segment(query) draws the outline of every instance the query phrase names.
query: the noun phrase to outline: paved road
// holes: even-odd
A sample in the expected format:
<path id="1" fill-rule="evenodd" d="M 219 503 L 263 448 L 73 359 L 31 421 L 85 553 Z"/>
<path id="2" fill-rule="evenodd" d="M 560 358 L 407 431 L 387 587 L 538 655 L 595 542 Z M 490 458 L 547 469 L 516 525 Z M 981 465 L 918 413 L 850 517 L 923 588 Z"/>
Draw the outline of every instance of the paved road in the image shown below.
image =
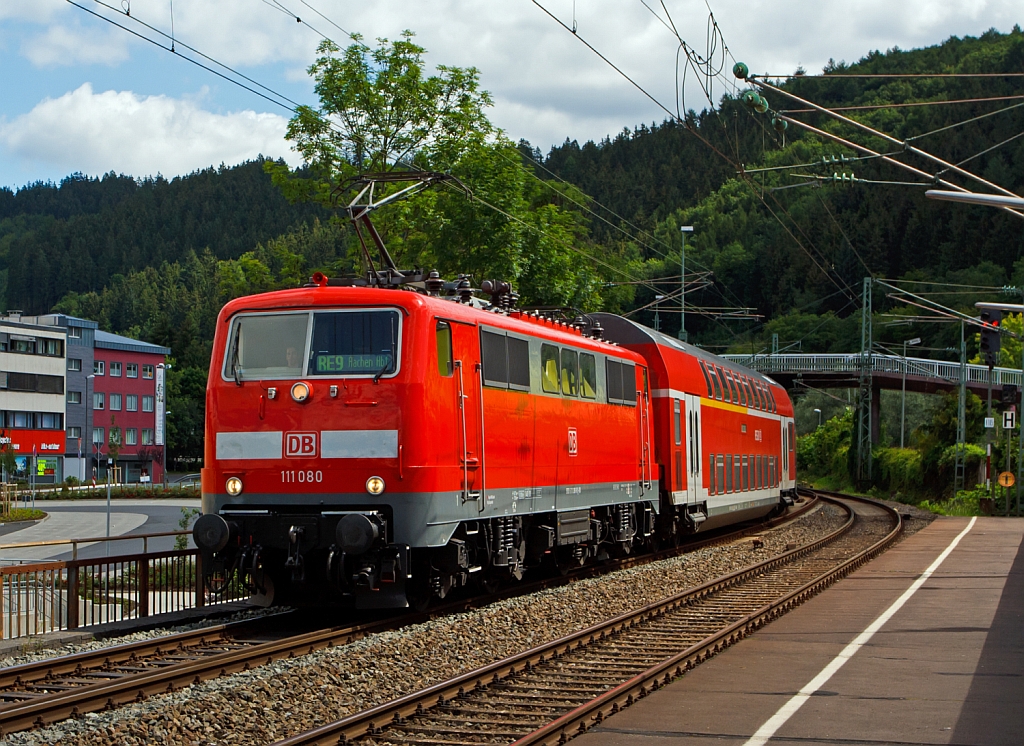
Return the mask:
<path id="1" fill-rule="evenodd" d="M 97 537 L 106 535 L 106 500 L 63 500 L 45 501 L 37 500 L 37 507 L 50 514 L 47 519 L 33 526 L 11 531 L 0 525 L 0 543 L 5 544 L 60 539 Z M 111 536 L 146 534 L 178 530 L 183 508 L 200 508 L 200 499 L 164 499 L 160 500 L 113 500 L 111 504 Z M 0 550 L 0 562 L 6 563 L 14 559 L 71 559 L 71 551 L 68 545 L 27 549 Z M 109 549 L 111 555 L 143 552 L 143 541 L 127 539 L 111 543 Z M 108 550 L 104 542 L 79 545 L 79 559 L 104 557 Z M 174 543 L 174 536 L 148 540 L 149 551 L 172 550 Z M 190 538 L 189 547 L 195 547 Z"/>

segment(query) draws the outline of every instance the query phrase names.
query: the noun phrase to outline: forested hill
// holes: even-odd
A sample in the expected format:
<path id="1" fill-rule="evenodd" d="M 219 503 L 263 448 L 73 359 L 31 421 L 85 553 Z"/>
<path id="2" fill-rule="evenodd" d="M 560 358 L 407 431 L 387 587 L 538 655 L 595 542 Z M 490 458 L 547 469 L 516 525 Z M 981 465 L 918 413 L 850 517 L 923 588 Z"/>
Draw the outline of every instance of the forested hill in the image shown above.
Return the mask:
<path id="1" fill-rule="evenodd" d="M 569 142 L 550 151 L 544 166 L 663 241 L 657 248 L 669 255 L 659 263 L 656 251 L 646 249 L 648 277 L 670 277 L 678 265 L 678 225 L 695 226 L 687 245 L 687 266 L 713 271 L 714 286 L 693 298 L 698 304 L 752 307 L 766 323 L 695 319 L 687 324 L 692 338 L 711 348 L 763 349 L 773 333 L 807 351 L 848 351 L 859 346 L 858 318 L 862 279 L 867 275 L 990 286 L 1024 283 L 1024 221 L 999 210 L 934 202 L 923 197 L 933 180 L 906 171 L 792 126 L 782 135 L 772 129 L 771 113 L 759 115 L 728 96 L 717 112 L 700 116 L 699 138 L 678 124 L 642 127 L 596 144 Z M 829 63 L 826 76 L 793 77 L 784 89 L 859 120 L 1020 194 L 1024 193 L 1024 77 L 1024 34 L 1017 26 L 1009 33 L 957 38 L 923 49 L 873 52 L 853 64 Z M 771 108 L 873 149 L 975 191 L 993 190 L 890 143 L 813 112 L 777 93 L 765 94 Z M 953 344 L 951 327 L 931 328 L 921 333 L 936 346 Z M 617 231 L 593 218 L 593 233 L 612 239 Z M 653 302 L 653 291 L 640 290 L 634 305 Z M 678 329 L 677 317 L 661 317 L 663 330 Z M 858 182 L 819 181 L 837 174 L 857 177 Z M 987 77 L 948 78 L 947 73 L 982 73 Z M 949 303 L 971 304 L 980 298 L 950 297 Z M 856 160 L 822 163 L 832 156 Z M 653 324 L 653 314 L 645 312 L 639 317 Z M 739 164 L 751 172 L 738 176 Z M 717 154 L 700 139 L 711 140 Z"/>
<path id="2" fill-rule="evenodd" d="M 169 181 L 161 177 L 139 179 L 111 174 L 96 179 L 74 174 L 58 183 L 36 183 L 15 191 L 0 188 L 0 309 L 17 308 L 29 313 L 46 312 L 68 292 L 98 291 L 107 286 L 113 276 L 184 259 L 190 250 L 200 254 L 207 249 L 218 259 L 234 259 L 261 243 L 324 214 L 314 205 L 290 205 L 273 185 L 259 160 L 232 167 L 211 168 Z"/>

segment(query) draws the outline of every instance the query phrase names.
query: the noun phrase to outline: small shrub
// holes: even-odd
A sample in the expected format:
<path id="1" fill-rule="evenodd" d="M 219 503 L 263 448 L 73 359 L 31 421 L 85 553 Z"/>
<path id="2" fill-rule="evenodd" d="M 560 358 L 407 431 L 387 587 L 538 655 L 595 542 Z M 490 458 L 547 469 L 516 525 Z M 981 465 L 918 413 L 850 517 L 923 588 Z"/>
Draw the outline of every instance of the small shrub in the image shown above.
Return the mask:
<path id="1" fill-rule="evenodd" d="M 981 510 L 981 500 L 989 497 L 989 491 L 982 485 L 978 485 L 974 489 L 958 491 L 955 497 L 944 501 L 936 501 L 924 500 L 917 506 L 940 515 L 953 516 L 978 516 L 983 514 Z"/>

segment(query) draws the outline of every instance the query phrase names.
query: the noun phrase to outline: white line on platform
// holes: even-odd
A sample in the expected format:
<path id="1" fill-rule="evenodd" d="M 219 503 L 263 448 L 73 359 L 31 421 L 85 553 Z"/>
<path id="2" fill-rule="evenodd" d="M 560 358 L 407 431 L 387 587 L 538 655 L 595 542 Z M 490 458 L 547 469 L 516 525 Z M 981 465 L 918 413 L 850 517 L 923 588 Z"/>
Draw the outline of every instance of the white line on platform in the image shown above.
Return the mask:
<path id="1" fill-rule="evenodd" d="M 774 735 L 802 706 L 819 689 L 872 638 L 874 634 L 892 618 L 938 568 L 976 523 L 976 517 L 972 517 L 966 528 L 956 536 L 948 546 L 899 598 L 850 643 L 815 677 L 784 705 L 746 742 L 743 746 L 764 746 Z"/>

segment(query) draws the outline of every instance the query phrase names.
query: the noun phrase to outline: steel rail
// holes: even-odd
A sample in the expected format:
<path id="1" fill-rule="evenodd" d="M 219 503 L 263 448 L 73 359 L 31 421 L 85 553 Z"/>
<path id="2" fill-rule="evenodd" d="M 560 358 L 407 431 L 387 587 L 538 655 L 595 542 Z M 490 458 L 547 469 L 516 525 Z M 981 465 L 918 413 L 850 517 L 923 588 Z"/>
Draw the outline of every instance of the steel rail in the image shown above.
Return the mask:
<path id="1" fill-rule="evenodd" d="M 0 704 L 0 735 L 57 722 L 86 712 L 112 708 L 285 658 L 309 654 L 321 649 L 349 643 L 372 634 L 390 630 L 492 603 L 509 597 L 526 594 L 728 542 L 798 518 L 818 504 L 812 498 L 774 518 L 745 525 L 736 530 L 655 552 L 621 558 L 599 565 L 587 565 L 562 577 L 547 578 L 524 584 L 516 584 L 495 593 L 455 601 L 425 612 L 409 614 L 378 621 L 317 631 L 266 642 L 248 643 L 223 652 L 200 652 L 235 643 L 245 634 L 251 636 L 268 624 L 280 624 L 288 615 L 281 614 L 226 624 L 0 669 L 0 700 L 17 692 L 33 686 L 45 689 L 47 681 L 64 691 L 25 694 L 23 700 Z M 128 673 L 116 671 L 119 666 L 145 668 L 147 660 L 165 656 L 187 656 L 191 659 L 172 664 L 148 662 L 154 669 Z M 74 689 L 59 680 L 65 676 Z"/>
<path id="2" fill-rule="evenodd" d="M 759 563 L 754 564 L 670 597 L 505 659 L 482 667 L 389 702 L 277 742 L 275 746 L 324 746 L 344 743 L 367 736 L 387 741 L 386 727 L 390 724 L 403 724 L 409 717 L 426 716 L 435 708 L 453 702 L 498 683 L 510 681 L 519 674 L 528 673 L 535 667 L 631 629 L 637 625 L 663 616 L 811 554 L 839 539 L 853 527 L 856 517 L 854 510 L 834 500 L 850 514 L 844 525 L 820 538 Z M 667 676 L 669 680 L 789 609 L 872 556 L 903 529 L 899 514 L 885 507 L 897 527 L 883 540 L 782 598 L 765 605 L 760 611 L 732 624 L 652 669 L 649 677 L 637 676 L 596 699 L 596 712 L 610 714 L 612 705 L 621 699 L 619 708 L 650 691 L 655 678 Z M 595 716 L 591 706 L 585 704 L 569 722 L 567 714 L 542 729 L 546 735 L 535 743 L 557 743 L 575 734 L 574 724 Z"/>

